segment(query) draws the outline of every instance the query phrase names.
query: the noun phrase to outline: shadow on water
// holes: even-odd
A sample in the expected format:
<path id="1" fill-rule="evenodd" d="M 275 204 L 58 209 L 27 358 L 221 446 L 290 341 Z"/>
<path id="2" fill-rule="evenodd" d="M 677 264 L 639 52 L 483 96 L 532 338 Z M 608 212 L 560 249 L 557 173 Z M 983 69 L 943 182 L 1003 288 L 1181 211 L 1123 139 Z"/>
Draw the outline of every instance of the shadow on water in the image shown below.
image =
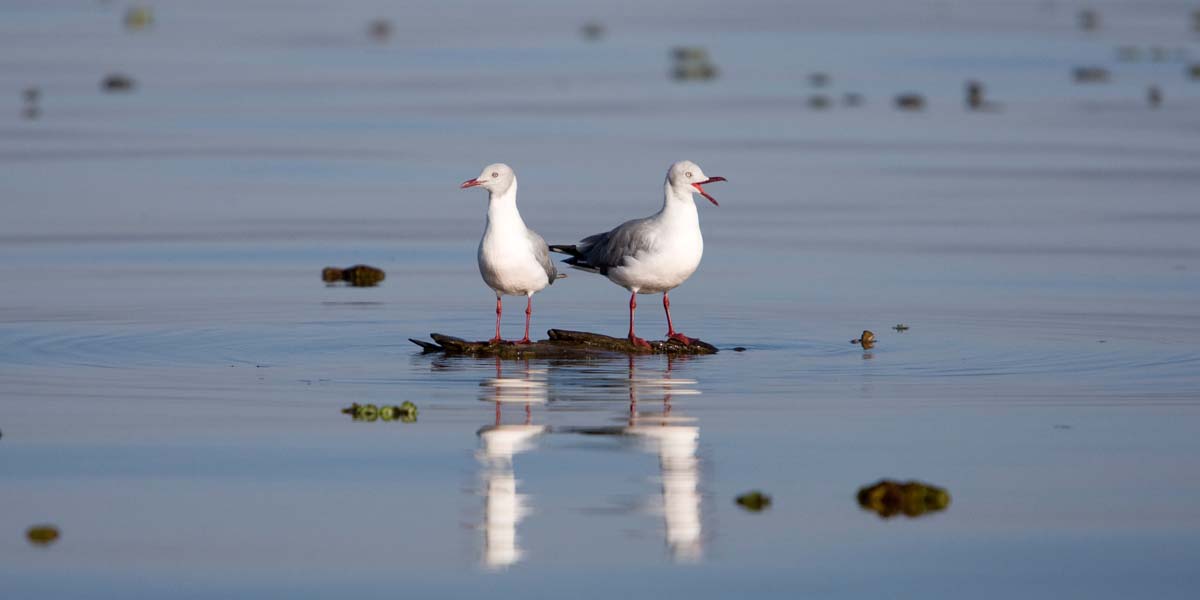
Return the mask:
<path id="1" fill-rule="evenodd" d="M 494 420 L 478 429 L 481 489 L 484 497 L 482 564 L 489 569 L 503 569 L 523 560 L 517 526 L 536 512 L 531 497 L 518 493 L 514 456 L 543 450 L 538 444 L 547 436 L 593 436 L 613 441 L 609 449 L 650 453 L 659 457 L 658 490 L 647 493 L 649 502 L 642 503 L 661 513 L 664 521 L 663 534 L 670 558 L 677 562 L 696 562 L 702 558 L 703 536 L 698 448 L 700 430 L 694 419 L 681 415 L 672 405 L 673 396 L 699 393 L 695 380 L 674 377 L 673 368 L 683 358 L 668 358 L 662 371 L 639 368 L 638 359 L 630 356 L 624 373 L 612 368 L 602 370 L 559 362 L 546 363 L 545 368 L 531 366 L 530 362 L 495 362 L 496 375 L 481 382 L 480 400 L 494 404 Z M 587 383 L 579 384 L 586 400 L 602 400 L 628 407 L 617 425 L 594 425 L 582 423 L 587 412 L 572 412 L 567 425 L 538 424 L 549 417 L 532 409 L 550 402 L 549 381 L 561 373 L 574 381 L 580 370 L 587 372 Z M 569 395 L 557 395 L 555 403 L 572 403 Z M 505 406 L 518 407 L 515 423 Z"/>

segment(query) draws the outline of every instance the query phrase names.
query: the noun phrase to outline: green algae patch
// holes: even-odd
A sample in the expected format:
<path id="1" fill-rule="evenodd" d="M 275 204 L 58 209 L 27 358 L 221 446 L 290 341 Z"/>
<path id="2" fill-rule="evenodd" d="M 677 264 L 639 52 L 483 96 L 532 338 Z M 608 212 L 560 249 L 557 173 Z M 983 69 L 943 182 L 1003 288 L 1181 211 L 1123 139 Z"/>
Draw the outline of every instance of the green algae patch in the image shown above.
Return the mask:
<path id="1" fill-rule="evenodd" d="M 891 480 L 882 480 L 874 484 L 861 488 L 857 495 L 857 500 L 862 508 L 874 512 L 885 519 L 900 515 L 912 518 L 944 510 L 949 506 L 951 500 L 948 492 L 942 488 L 917 481 L 899 482 Z"/>

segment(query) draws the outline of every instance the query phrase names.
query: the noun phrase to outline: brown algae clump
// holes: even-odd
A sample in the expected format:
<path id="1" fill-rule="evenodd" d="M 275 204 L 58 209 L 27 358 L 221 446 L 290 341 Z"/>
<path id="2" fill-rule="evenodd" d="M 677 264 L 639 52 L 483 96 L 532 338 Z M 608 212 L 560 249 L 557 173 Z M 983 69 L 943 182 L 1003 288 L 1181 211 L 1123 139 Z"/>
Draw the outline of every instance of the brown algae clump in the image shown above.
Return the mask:
<path id="1" fill-rule="evenodd" d="M 26 532 L 26 536 L 29 542 L 35 545 L 42 546 L 46 546 L 54 542 L 60 537 L 60 533 L 57 527 L 47 524 L 31 526 Z"/>
<path id="2" fill-rule="evenodd" d="M 745 510 L 752 512 L 760 512 L 770 507 L 772 501 L 770 496 L 760 491 L 756 490 L 739 495 L 734 502 Z"/>
<path id="3" fill-rule="evenodd" d="M 851 344 L 860 344 L 865 349 L 870 349 L 875 345 L 876 339 L 875 334 L 869 330 L 864 330 L 858 339 L 851 340 Z"/>
<path id="4" fill-rule="evenodd" d="M 911 518 L 921 516 L 927 513 L 941 511 L 950 505 L 950 496 L 945 489 L 913 480 L 903 483 L 884 479 L 873 485 L 861 488 L 857 494 L 857 500 L 862 508 L 874 512 L 885 519 L 901 514 Z"/>
<path id="5" fill-rule="evenodd" d="M 383 270 L 378 268 L 360 264 L 345 268 L 327 267 L 322 270 L 322 280 L 329 285 L 345 282 L 352 287 L 374 287 L 385 279 L 385 274 Z"/>

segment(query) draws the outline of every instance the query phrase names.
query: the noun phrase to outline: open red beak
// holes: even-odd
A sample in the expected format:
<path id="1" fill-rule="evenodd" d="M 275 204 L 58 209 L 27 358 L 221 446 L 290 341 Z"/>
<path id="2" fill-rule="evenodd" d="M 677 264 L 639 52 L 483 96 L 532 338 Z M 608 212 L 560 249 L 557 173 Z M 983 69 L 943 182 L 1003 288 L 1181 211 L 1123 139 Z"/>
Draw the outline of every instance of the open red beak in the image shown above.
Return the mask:
<path id="1" fill-rule="evenodd" d="M 704 191 L 701 186 L 707 184 L 715 182 L 723 182 L 727 180 L 722 177 L 711 177 L 704 181 L 691 184 L 697 191 L 700 194 L 714 204 L 719 207 L 719 203 L 714 198 Z"/>
<path id="2" fill-rule="evenodd" d="M 460 189 L 464 189 L 481 185 L 481 182 L 476 179 L 471 179 L 464 182 L 460 185 Z"/>

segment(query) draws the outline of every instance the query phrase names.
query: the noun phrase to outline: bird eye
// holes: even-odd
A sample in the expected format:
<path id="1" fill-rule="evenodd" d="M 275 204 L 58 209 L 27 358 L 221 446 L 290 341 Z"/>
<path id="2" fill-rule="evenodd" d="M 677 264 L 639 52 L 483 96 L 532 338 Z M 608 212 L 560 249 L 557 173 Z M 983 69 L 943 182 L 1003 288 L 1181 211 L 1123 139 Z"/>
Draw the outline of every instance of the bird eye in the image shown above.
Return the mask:
<path id="1" fill-rule="evenodd" d="M 492 172 L 491 176 L 494 178 L 497 178 L 498 176 L 498 172 Z"/>
<path id="2" fill-rule="evenodd" d="M 687 178 L 691 178 L 693 177 L 693 173 L 689 171 L 685 173 L 685 175 Z"/>

